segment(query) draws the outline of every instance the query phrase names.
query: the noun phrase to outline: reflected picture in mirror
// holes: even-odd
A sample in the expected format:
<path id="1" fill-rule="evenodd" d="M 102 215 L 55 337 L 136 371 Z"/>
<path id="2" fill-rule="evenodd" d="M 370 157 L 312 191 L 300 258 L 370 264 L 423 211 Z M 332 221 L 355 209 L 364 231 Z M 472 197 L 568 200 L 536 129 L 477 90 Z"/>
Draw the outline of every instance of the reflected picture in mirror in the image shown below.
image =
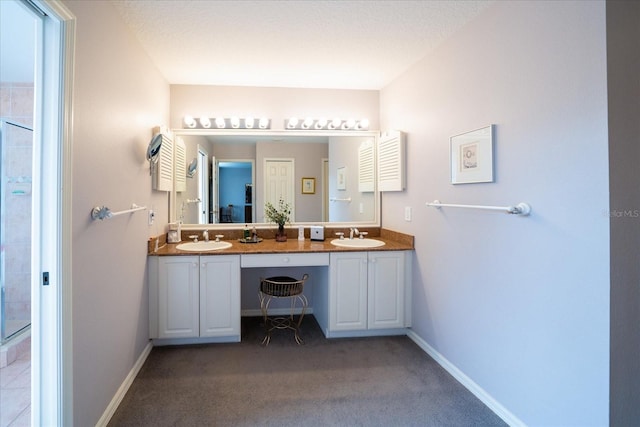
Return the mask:
<path id="1" fill-rule="evenodd" d="M 361 132 L 357 135 L 344 135 L 318 134 L 297 136 L 274 132 L 267 135 L 249 135 L 183 130 L 175 130 L 176 136 L 184 141 L 186 148 L 186 158 L 200 158 L 198 164 L 184 191 L 174 192 L 171 198 L 170 215 L 172 221 L 181 220 L 185 225 L 218 224 L 222 227 L 246 223 L 265 224 L 264 205 L 268 202 L 276 202 L 281 198 L 290 202 L 292 207 L 291 224 L 306 224 L 356 223 L 379 227 L 379 193 L 375 191 L 360 192 L 356 184 L 338 192 L 337 173 L 339 168 L 346 174 L 342 178 L 347 182 L 358 182 L 358 149 L 363 142 L 369 144 L 377 138 L 375 132 Z M 306 178 L 307 185 L 313 181 L 314 192 L 304 188 Z M 200 200 L 199 204 L 187 203 L 188 200 Z"/>

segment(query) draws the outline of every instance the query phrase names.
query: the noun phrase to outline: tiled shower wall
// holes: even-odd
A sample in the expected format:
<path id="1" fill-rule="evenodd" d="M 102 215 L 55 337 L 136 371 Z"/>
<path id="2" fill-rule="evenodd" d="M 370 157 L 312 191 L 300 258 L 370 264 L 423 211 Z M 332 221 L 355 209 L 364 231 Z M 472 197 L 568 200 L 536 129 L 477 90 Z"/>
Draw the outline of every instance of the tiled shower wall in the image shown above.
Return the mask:
<path id="1" fill-rule="evenodd" d="M 31 312 L 31 275 L 30 271 L 31 247 L 31 191 L 32 169 L 32 132 L 15 127 L 10 125 L 3 136 L 3 153 L 2 178 L 6 188 L 4 200 L 0 201 L 5 205 L 3 224 L 5 235 L 4 247 L 5 257 L 5 320 L 10 324 L 23 326 L 30 322 Z M 32 83 L 12 83 L 2 82 L 0 86 L 0 117 L 33 129 L 34 88 Z M 7 328 L 7 332 L 14 332 Z"/>

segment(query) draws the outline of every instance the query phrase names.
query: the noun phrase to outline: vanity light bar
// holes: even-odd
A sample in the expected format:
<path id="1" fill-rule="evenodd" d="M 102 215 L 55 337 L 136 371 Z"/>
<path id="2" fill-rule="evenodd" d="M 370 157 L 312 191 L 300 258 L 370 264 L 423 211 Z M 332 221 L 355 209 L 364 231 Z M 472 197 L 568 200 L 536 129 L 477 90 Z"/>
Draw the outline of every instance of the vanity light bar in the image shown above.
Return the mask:
<path id="1" fill-rule="evenodd" d="M 309 117 L 302 119 L 296 117 L 292 117 L 285 120 L 284 127 L 287 130 L 356 130 L 368 130 L 369 126 L 369 120 L 365 118 L 359 120 L 353 119 L 344 119 L 336 118 L 332 119 L 320 118 L 316 119 Z"/>
<path id="2" fill-rule="evenodd" d="M 229 118 L 218 117 L 212 118 L 204 116 L 196 119 L 192 116 L 188 115 L 183 118 L 183 122 L 186 128 L 197 129 L 263 129 L 270 129 L 271 125 L 271 119 L 263 117 L 259 119 L 249 116 L 242 118 L 236 116 Z"/>

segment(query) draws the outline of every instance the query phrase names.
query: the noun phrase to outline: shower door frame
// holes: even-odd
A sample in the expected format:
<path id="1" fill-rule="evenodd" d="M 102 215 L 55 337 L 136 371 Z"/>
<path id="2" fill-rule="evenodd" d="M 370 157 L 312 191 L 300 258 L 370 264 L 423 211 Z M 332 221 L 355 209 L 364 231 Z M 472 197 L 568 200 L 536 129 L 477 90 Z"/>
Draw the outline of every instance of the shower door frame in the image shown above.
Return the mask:
<path id="1" fill-rule="evenodd" d="M 5 260 L 6 247 L 5 234 L 6 224 L 0 224 L 0 243 L 4 246 L 0 252 L 0 343 L 8 342 L 11 338 L 19 334 L 31 325 L 31 317 L 30 313 L 26 325 L 19 327 L 17 330 L 7 333 L 6 302 L 6 258 Z M 6 160 L 7 136 L 10 132 L 7 126 L 12 126 L 32 133 L 31 138 L 33 142 L 33 129 L 20 123 L 16 122 L 11 119 L 6 119 L 0 118 L 0 126 L 1 158 Z M 3 222 L 7 217 L 6 202 L 8 195 L 6 186 L 3 179 L 0 183 L 0 217 Z M 3 163 L 5 162 L 0 162 L 0 176 L 2 175 Z M 29 302 L 31 299 L 31 292 L 29 292 Z"/>

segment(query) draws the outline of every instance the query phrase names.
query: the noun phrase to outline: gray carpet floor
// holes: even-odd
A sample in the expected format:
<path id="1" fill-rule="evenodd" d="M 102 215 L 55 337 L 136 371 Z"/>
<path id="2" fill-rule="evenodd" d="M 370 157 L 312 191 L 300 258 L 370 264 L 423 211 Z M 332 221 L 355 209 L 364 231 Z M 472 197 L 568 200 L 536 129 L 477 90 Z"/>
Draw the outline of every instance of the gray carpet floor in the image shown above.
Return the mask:
<path id="1" fill-rule="evenodd" d="M 290 331 L 276 331 L 268 347 L 260 345 L 264 333 L 260 318 L 242 318 L 242 343 L 162 347 L 154 347 L 108 426 L 442 426 L 506 426 L 504 422 L 409 339 L 403 336 L 348 339 L 325 339 L 313 316 L 306 316 L 300 332 L 306 344 L 297 346 Z"/>

